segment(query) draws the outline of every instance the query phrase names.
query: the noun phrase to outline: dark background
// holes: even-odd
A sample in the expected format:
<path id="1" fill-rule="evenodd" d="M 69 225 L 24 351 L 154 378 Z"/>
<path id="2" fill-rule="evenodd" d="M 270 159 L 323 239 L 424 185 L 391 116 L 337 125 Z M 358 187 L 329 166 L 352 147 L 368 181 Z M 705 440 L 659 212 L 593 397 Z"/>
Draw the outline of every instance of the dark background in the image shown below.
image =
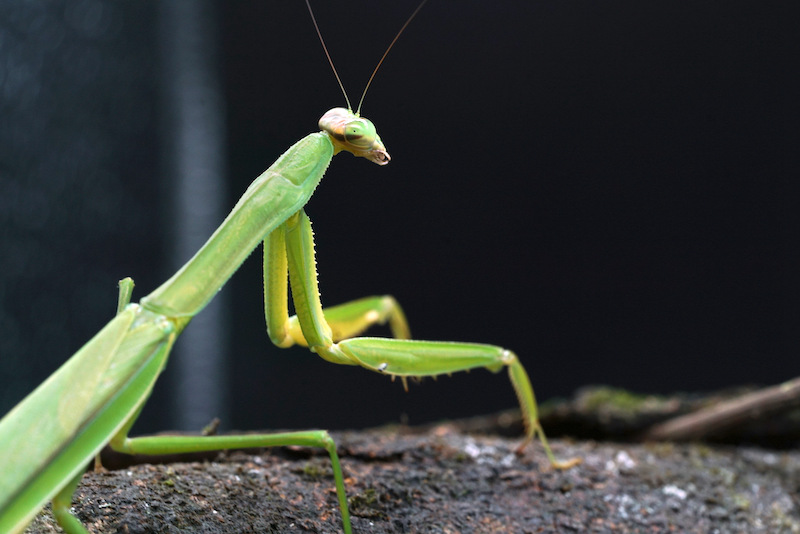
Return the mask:
<path id="1" fill-rule="evenodd" d="M 519 353 L 540 400 L 568 395 L 584 384 L 605 383 L 651 393 L 705 390 L 746 383 L 775 383 L 796 376 L 800 341 L 800 262 L 798 65 L 800 50 L 793 2 L 496 2 L 431 0 L 403 35 L 374 82 L 361 111 L 375 122 L 393 160 L 383 169 L 345 154 L 336 158 L 306 210 L 314 223 L 323 303 L 332 304 L 371 294 L 393 293 L 404 306 L 415 338 L 496 343 Z M 3 8 L 0 151 L 0 413 L 8 409 L 101 327 L 113 312 L 118 278 L 133 275 L 139 299 L 171 274 L 164 263 L 172 223 L 162 201 L 168 177 L 158 173 L 161 157 L 156 4 L 83 2 L 46 8 L 38 19 L 20 5 Z M 508 378 L 480 371 L 421 383 L 406 394 L 400 385 L 359 369 L 332 365 L 302 349 L 280 350 L 270 346 L 263 324 L 259 252 L 227 284 L 230 378 L 225 428 L 360 427 L 406 418 L 410 423 L 491 412 L 516 404 Z M 219 2 L 216 11 L 227 124 L 229 207 L 252 180 L 292 143 L 315 129 L 320 114 L 343 102 L 303 4 L 299 2 Z M 350 98 L 355 101 L 386 45 L 415 6 L 415 2 L 316 2 L 313 7 Z M 139 430 L 169 429 L 169 377 L 160 383 Z M 85 23 L 98 4 L 107 24 Z"/>

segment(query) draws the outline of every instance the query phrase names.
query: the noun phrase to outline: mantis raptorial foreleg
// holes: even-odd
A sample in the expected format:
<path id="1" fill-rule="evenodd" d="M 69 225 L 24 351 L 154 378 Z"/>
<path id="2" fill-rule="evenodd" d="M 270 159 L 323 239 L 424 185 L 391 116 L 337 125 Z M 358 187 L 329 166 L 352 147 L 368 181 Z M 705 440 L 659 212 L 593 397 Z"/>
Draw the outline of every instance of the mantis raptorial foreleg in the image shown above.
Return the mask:
<path id="1" fill-rule="evenodd" d="M 308 346 L 297 315 L 288 316 L 288 273 L 286 239 L 287 227 L 284 225 L 271 233 L 263 242 L 264 260 L 264 307 L 268 333 L 274 344 L 280 347 L 288 347 L 294 345 Z M 358 335 L 374 325 L 388 324 L 394 338 L 410 339 L 410 331 L 404 314 L 399 304 L 392 296 L 384 295 L 364 298 L 324 309 L 324 321 L 330 329 L 330 336 L 334 342 Z M 309 288 L 312 292 L 317 291 L 315 276 L 314 283 Z M 311 242 L 310 255 L 313 263 L 313 242 Z M 304 213 L 296 217 L 306 217 Z"/>
<path id="2" fill-rule="evenodd" d="M 360 366 L 373 371 L 402 379 L 405 386 L 408 377 L 436 376 L 483 367 L 495 373 L 506 366 L 523 412 L 527 438 L 520 449 L 538 434 L 552 466 L 559 468 L 567 468 L 576 464 L 578 460 L 558 461 L 553 455 L 539 422 L 536 401 L 528 376 L 515 354 L 503 348 L 485 344 L 425 341 L 405 339 L 409 331 L 400 307 L 392 297 L 370 297 L 323 310 L 319 296 L 313 237 L 310 220 L 301 209 L 270 234 L 264 243 L 265 314 L 271 339 L 279 346 L 288 346 L 295 342 L 307 346 L 321 357 L 334 363 Z M 346 338 L 347 333 L 358 334 L 372 324 L 389 319 L 396 339 L 364 337 Z M 286 286 L 290 286 L 297 315 L 289 319 L 287 309 L 288 291 Z"/>

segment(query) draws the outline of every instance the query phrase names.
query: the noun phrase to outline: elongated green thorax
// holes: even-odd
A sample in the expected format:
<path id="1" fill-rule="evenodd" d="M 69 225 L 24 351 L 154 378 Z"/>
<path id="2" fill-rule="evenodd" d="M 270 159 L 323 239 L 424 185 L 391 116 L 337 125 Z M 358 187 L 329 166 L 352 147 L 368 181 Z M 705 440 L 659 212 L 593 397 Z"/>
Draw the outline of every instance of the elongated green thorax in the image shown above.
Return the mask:
<path id="1" fill-rule="evenodd" d="M 319 127 L 330 136 L 335 148 L 335 154 L 344 149 L 359 157 L 363 157 L 380 165 L 386 165 L 391 159 L 376 131 L 374 124 L 369 120 L 360 116 L 345 108 L 333 108 L 323 115 L 319 122 Z"/>
<path id="2" fill-rule="evenodd" d="M 277 161 L 251 184 L 223 222 L 200 250 L 171 278 L 141 301 L 145 308 L 172 318 L 183 318 L 185 323 L 199 312 L 217 293 L 246 258 L 267 235 L 306 204 L 327 168 L 334 153 L 334 147 L 328 134 L 318 132 L 307 136 L 288 149 Z"/>
<path id="3" fill-rule="evenodd" d="M 387 164 L 390 158 L 372 122 L 343 108 L 334 108 L 323 115 L 319 122 L 322 132 L 309 135 L 288 149 L 275 163 L 253 182 L 225 220 L 199 251 L 171 278 L 142 300 L 142 305 L 147 309 L 174 319 L 180 330 L 209 302 L 257 245 L 271 232 L 305 205 L 322 177 L 333 155 L 343 150 L 381 165 Z"/>

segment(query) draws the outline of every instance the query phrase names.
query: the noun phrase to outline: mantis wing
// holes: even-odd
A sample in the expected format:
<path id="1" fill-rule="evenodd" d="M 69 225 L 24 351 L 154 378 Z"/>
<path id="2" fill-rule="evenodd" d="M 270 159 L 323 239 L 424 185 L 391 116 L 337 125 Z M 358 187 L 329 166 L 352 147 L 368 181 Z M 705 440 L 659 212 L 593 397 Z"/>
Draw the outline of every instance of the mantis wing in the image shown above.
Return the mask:
<path id="1" fill-rule="evenodd" d="M 112 320 L 61 367 L 0 421 L 0 532 L 14 532 L 23 529 L 44 504 L 86 467 L 87 463 L 136 412 L 147 397 L 161 369 L 174 337 L 172 325 L 158 316 L 132 305 Z"/>

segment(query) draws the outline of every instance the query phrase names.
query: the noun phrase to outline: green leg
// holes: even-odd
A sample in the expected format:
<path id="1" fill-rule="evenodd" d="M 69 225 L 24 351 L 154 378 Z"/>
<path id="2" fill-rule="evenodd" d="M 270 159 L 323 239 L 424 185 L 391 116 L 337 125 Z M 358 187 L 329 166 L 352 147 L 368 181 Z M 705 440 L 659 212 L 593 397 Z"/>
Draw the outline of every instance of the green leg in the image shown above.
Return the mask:
<path id="1" fill-rule="evenodd" d="M 130 303 L 134 286 L 133 278 L 127 277 L 118 282 L 119 293 L 116 313 L 118 314 L 122 313 L 128 304 Z M 94 472 L 99 472 L 103 470 L 101 455 L 99 452 L 95 457 L 94 462 Z"/>
<path id="2" fill-rule="evenodd" d="M 519 401 L 526 430 L 526 439 L 518 449 L 519 453 L 537 434 L 547 456 L 554 468 L 563 469 L 579 464 L 579 459 L 558 461 L 552 452 L 538 418 L 538 410 L 532 386 L 525 370 L 515 353 L 497 346 L 481 344 L 388 339 L 363 337 L 345 340 L 327 347 L 312 347 L 315 352 L 329 352 L 335 355 L 325 358 L 330 359 L 343 356 L 365 368 L 405 380 L 408 376 L 434 376 L 483 367 L 494 373 L 507 366 L 509 376 Z"/>
<path id="3" fill-rule="evenodd" d="M 408 339 L 412 336 L 403 312 L 398 302 L 390 295 L 367 297 L 323 309 L 324 318 L 330 327 L 333 341 L 337 341 L 354 337 L 362 333 L 372 326 L 388 324 L 394 338 L 399 339 Z M 307 346 L 298 318 L 294 315 L 288 318 L 288 329 L 296 344 Z"/>
<path id="4" fill-rule="evenodd" d="M 67 534 L 88 534 L 88 532 L 74 515 L 70 511 L 73 495 L 84 473 L 80 473 L 61 490 L 52 500 L 52 508 L 53 514 L 57 522 Z"/>
<path id="5" fill-rule="evenodd" d="M 285 231 L 278 236 L 270 236 L 270 243 L 265 250 L 265 279 L 267 322 L 282 320 L 284 312 L 275 313 L 268 304 L 287 295 L 284 271 L 288 269 L 293 299 L 303 337 L 312 351 L 330 362 L 349 365 L 358 365 L 373 371 L 401 378 L 405 385 L 407 377 L 434 376 L 483 367 L 495 372 L 507 366 L 512 384 L 518 396 L 526 427 L 526 439 L 520 449 L 538 435 L 550 462 L 555 468 L 567 468 L 577 464 L 579 460 L 558 461 L 553 455 L 540 424 L 534 393 L 526 372 L 514 353 L 500 347 L 481 344 L 425 341 L 366 337 L 338 340 L 326 320 L 331 311 L 323 312 L 318 292 L 312 232 L 309 219 L 302 210 L 285 223 Z M 355 309 L 355 303 L 344 305 L 345 312 Z M 268 281 L 272 281 L 277 286 L 271 286 Z M 286 307 L 285 302 L 276 306 Z"/>
<path id="6" fill-rule="evenodd" d="M 130 303 L 134 286 L 133 278 L 127 277 L 118 281 L 119 292 L 118 299 L 117 314 L 121 313 L 129 303 Z"/>
<path id="7" fill-rule="evenodd" d="M 119 435 L 111 441 L 111 447 L 115 450 L 130 454 L 158 455 L 242 448 L 285 446 L 293 445 L 324 448 L 328 452 L 332 466 L 339 505 L 341 512 L 344 532 L 348 534 L 352 532 L 343 476 L 335 442 L 326 431 L 317 430 L 270 434 L 253 434 L 229 436 L 162 436 L 131 438 Z"/>
<path id="8" fill-rule="evenodd" d="M 297 315 L 289 317 L 288 310 L 288 271 L 286 245 L 286 232 L 291 223 L 299 220 L 299 214 L 292 217 L 290 221 L 272 232 L 264 242 L 264 302 L 268 333 L 275 344 L 280 347 L 287 347 L 297 344 L 303 346 L 309 345 L 303 335 L 300 322 Z M 409 339 L 411 335 L 404 313 L 398 302 L 390 295 L 367 297 L 321 310 L 325 323 L 321 328 L 329 328 L 330 337 L 334 342 L 359 335 L 373 325 L 388 324 L 395 339 Z"/>

